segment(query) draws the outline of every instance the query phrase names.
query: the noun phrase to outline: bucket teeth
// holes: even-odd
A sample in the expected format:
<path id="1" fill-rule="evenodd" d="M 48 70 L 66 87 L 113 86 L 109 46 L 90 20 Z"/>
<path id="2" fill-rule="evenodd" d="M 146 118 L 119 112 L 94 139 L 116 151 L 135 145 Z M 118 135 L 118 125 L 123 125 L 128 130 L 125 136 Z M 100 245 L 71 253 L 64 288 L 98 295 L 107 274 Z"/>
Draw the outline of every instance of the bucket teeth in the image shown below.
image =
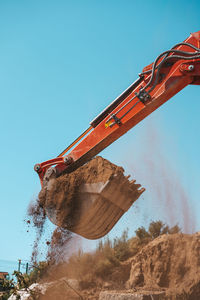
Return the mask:
<path id="1" fill-rule="evenodd" d="M 145 190 L 145 188 L 140 188 L 142 189 L 138 190 L 138 193 L 142 194 Z"/>

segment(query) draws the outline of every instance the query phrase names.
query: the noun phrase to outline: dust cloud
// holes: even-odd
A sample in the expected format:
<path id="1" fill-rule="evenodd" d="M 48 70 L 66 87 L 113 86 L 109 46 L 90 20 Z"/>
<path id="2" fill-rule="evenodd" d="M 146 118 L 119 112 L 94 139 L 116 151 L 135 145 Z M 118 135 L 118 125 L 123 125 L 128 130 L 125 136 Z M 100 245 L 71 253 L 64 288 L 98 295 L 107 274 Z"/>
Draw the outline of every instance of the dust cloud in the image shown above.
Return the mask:
<path id="1" fill-rule="evenodd" d="M 136 153 L 132 154 L 133 152 L 127 154 L 127 158 L 124 165 L 128 165 L 128 171 L 134 174 L 141 183 L 145 186 L 146 190 L 144 196 L 145 200 L 143 204 L 145 207 L 140 208 L 145 212 L 148 211 L 148 219 L 155 219 L 155 214 L 157 219 L 166 220 L 167 224 L 173 225 L 178 223 L 182 228 L 185 233 L 193 233 L 196 228 L 195 216 L 194 211 L 191 206 L 191 201 L 190 196 L 187 191 L 187 187 L 182 183 L 183 179 L 178 168 L 178 162 L 175 166 L 176 158 L 176 152 L 174 150 L 173 159 L 167 155 L 166 151 L 170 150 L 172 153 L 176 146 L 175 144 L 167 145 L 167 141 L 163 137 L 158 129 L 153 122 L 148 120 L 143 134 L 137 141 Z"/>

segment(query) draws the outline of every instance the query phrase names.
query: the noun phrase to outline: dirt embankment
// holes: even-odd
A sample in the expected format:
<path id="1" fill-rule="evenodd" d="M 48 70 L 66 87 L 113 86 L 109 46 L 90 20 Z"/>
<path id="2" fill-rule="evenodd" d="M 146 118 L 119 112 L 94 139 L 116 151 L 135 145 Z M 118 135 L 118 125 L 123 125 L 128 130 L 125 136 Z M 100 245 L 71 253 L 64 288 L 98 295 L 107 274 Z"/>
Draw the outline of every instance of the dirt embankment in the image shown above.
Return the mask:
<path id="1" fill-rule="evenodd" d="M 160 236 L 142 248 L 139 253 L 116 267 L 105 281 L 93 277 L 92 285 L 83 286 L 76 276 L 70 276 L 74 272 L 69 272 L 67 262 L 57 265 L 51 266 L 51 268 L 44 278 L 42 282 L 49 282 L 51 283 L 41 297 L 41 299 L 85 299 L 97 300 L 124 299 L 135 299 L 133 296 L 139 295 L 140 299 L 185 300 L 200 300 L 200 232 L 192 235 L 186 234 L 168 234 Z M 125 298 L 127 293 L 129 298 Z M 57 233 L 54 237 L 61 234 Z M 50 298 L 51 295 L 56 298 Z"/>
<path id="2" fill-rule="evenodd" d="M 196 300 L 200 299 L 200 232 L 192 235 L 182 234 L 164 235 L 157 238 L 146 246 L 132 259 L 131 266 L 130 277 L 126 285 L 127 288 L 149 290 L 161 290 L 166 291 L 166 295 L 168 295 L 170 299 L 179 299 Z"/>
<path id="3" fill-rule="evenodd" d="M 124 262 L 114 270 L 107 282 L 100 282 L 96 281 L 96 287 L 78 290 L 83 297 L 83 299 L 126 299 L 125 295 L 133 295 L 138 295 L 142 298 L 145 294 L 144 299 L 154 299 L 171 300 L 200 300 L 200 232 L 192 235 L 179 233 L 179 234 L 162 235 L 145 246 L 138 254 Z M 107 293 L 100 293 L 107 290 Z M 124 284 L 119 284 L 122 280 Z"/>

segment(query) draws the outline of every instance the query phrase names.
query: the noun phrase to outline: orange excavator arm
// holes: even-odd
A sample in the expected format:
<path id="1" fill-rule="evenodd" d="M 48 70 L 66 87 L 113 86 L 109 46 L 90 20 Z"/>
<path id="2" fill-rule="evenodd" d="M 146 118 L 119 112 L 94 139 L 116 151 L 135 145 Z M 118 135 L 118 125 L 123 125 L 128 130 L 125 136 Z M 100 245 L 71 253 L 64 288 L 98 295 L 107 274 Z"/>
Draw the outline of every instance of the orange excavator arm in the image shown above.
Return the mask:
<path id="1" fill-rule="evenodd" d="M 57 157 L 53 159 L 35 165 L 34 169 L 38 174 L 40 178 L 41 184 L 43 184 L 43 180 L 53 172 L 58 176 L 64 173 L 68 173 L 73 171 L 84 164 L 124 134 L 147 116 L 185 87 L 190 84 L 200 85 L 200 31 L 190 35 L 185 41 L 176 45 L 171 49 L 160 54 L 154 63 L 144 68 L 137 81 L 136 81 L 116 99 L 100 114 L 90 123 L 90 127 Z"/>

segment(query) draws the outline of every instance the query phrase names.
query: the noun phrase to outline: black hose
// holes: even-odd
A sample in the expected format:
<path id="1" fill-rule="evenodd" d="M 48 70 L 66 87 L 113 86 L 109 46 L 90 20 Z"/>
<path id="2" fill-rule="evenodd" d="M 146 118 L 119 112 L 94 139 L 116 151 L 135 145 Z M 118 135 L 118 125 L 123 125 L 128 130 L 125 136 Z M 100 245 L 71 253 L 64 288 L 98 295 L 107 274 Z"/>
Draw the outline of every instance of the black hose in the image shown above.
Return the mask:
<path id="1" fill-rule="evenodd" d="M 183 56 L 184 57 L 187 59 L 191 59 L 195 58 L 198 53 L 199 56 L 200 52 L 187 52 L 179 50 L 172 49 L 174 50 L 169 50 L 162 53 L 158 56 L 154 62 L 152 69 L 152 73 L 151 77 L 149 81 L 145 87 L 145 89 L 152 83 L 155 71 L 156 65 L 158 61 L 163 55 L 168 54 L 172 52 L 172 53 L 176 53 L 189 55 L 193 54 L 193 56 L 192 57 L 188 57 L 187 55 L 187 57 Z M 165 57 L 159 64 L 159 66 L 163 64 L 165 60 L 169 58 L 170 57 Z M 173 56 L 169 56 L 171 57 L 175 57 L 175 55 L 171 55 Z"/>
<path id="2" fill-rule="evenodd" d="M 155 81 L 153 85 L 148 91 L 149 94 L 155 87 L 158 81 L 158 78 L 160 71 L 161 68 L 163 63 L 171 59 L 171 58 L 180 59 L 186 60 L 191 59 L 199 59 L 200 57 L 200 52 L 199 55 L 194 57 L 195 56 L 187 57 L 183 56 L 175 55 L 170 56 L 164 59 L 160 64 L 157 71 Z M 150 86 L 149 85 L 149 83 L 148 83 L 143 90 L 146 90 L 146 87 Z"/>
<path id="3" fill-rule="evenodd" d="M 189 43 L 182 42 L 175 45 L 175 46 L 170 49 L 173 49 L 179 46 L 183 45 L 184 47 L 184 45 L 192 48 L 198 51 L 200 51 L 200 49 L 193 45 Z"/>
<path id="4" fill-rule="evenodd" d="M 198 53 L 199 51 L 200 53 L 200 49 L 191 44 L 182 42 L 183 43 L 179 43 L 177 44 L 169 50 L 164 52 L 159 55 L 159 59 L 160 58 L 164 55 L 164 53 L 168 52 L 163 59 L 166 57 L 168 57 L 168 56 L 171 51 L 173 52 L 174 52 L 176 51 L 172 51 L 174 49 L 179 46 L 184 45 L 189 47 L 192 48 L 197 51 L 197 53 L 193 52 L 182 51 L 188 54 L 191 53 L 191 54 L 193 53 L 194 55 Z M 141 73 L 140 75 L 142 75 L 147 74 L 152 72 L 152 69 Z M 160 64 L 160 62 L 156 67 L 155 69 L 157 69 Z M 180 51 L 182 50 L 177 50 Z"/>

